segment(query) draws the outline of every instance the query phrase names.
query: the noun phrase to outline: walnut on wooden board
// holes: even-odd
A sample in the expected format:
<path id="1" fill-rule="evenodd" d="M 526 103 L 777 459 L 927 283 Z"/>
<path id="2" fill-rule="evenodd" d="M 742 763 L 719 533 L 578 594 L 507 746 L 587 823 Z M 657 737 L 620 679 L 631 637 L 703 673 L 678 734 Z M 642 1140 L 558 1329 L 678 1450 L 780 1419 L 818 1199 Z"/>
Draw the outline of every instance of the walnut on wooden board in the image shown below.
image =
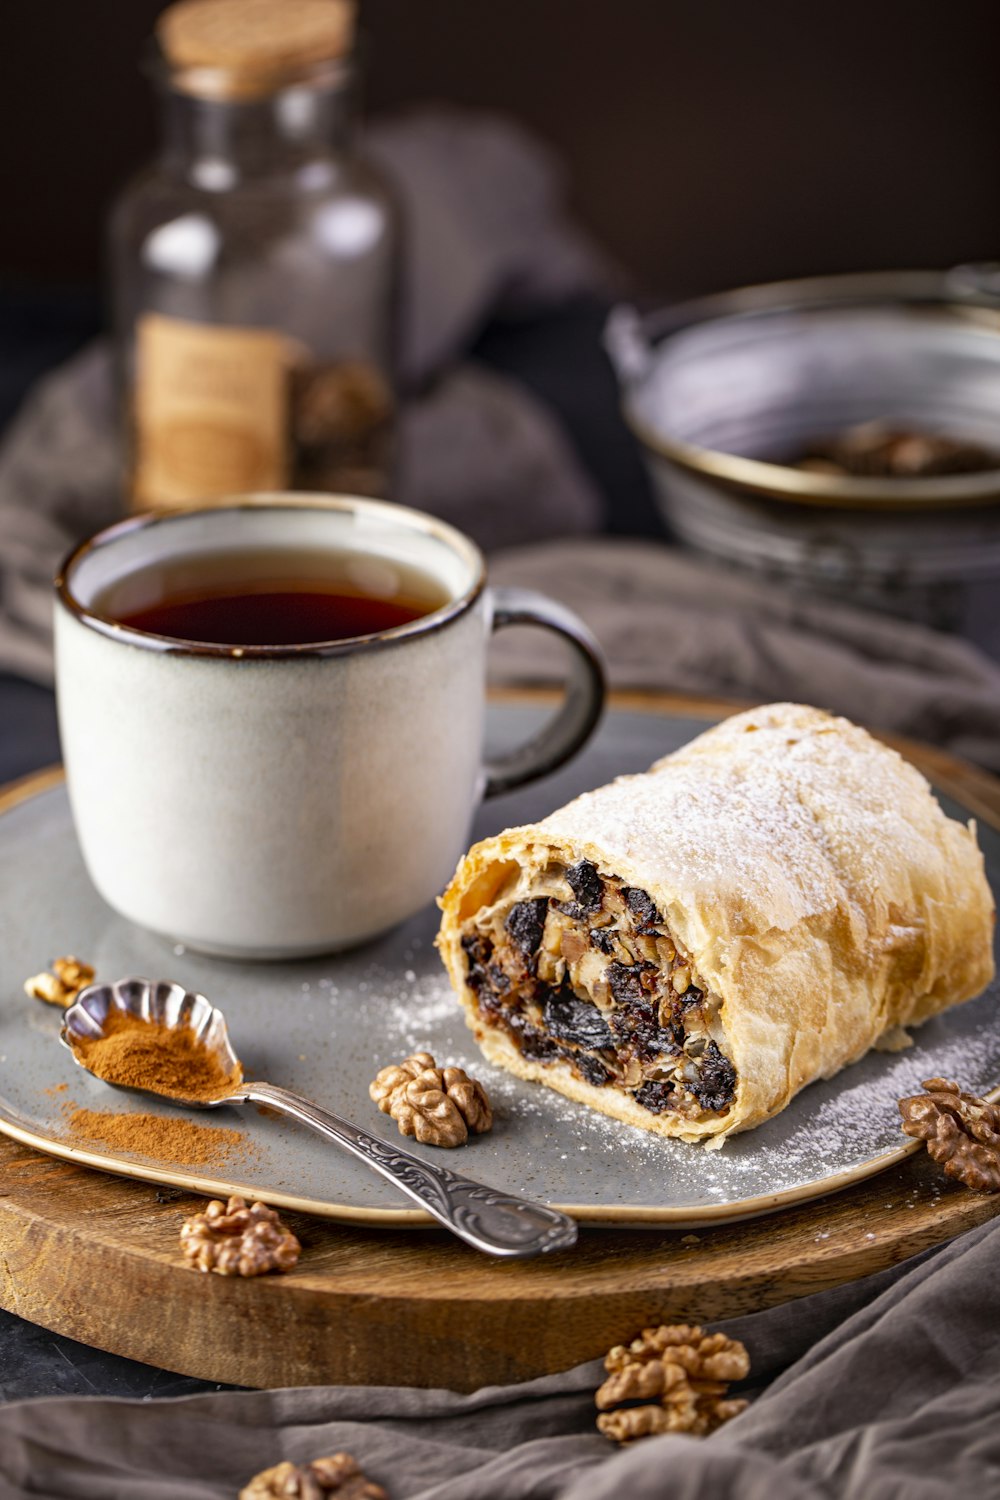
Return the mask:
<path id="1" fill-rule="evenodd" d="M 273 1271 L 287 1272 L 297 1264 L 301 1249 L 299 1241 L 281 1222 L 277 1213 L 260 1201 L 249 1205 L 243 1198 L 232 1196 L 227 1203 L 212 1199 L 205 1210 L 185 1220 L 180 1231 L 181 1248 L 185 1257 L 199 1270 L 229 1276 L 253 1277 Z"/>
<path id="2" fill-rule="evenodd" d="M 934 1077 L 922 1083 L 925 1093 L 899 1100 L 898 1106 L 903 1119 L 902 1129 L 906 1134 L 925 1141 L 929 1155 L 942 1166 L 945 1173 L 973 1190 L 985 1192 L 1000 1192 L 1000 1106 L 961 1090 L 956 1082 Z"/>
<path id="3" fill-rule="evenodd" d="M 381 1110 L 395 1120 L 401 1134 L 413 1136 L 421 1143 L 443 1147 L 454 1147 L 464 1144 L 469 1135 L 487 1132 L 493 1124 L 492 1108 L 486 1091 L 460 1067 L 438 1068 L 431 1053 L 421 1052 L 410 1055 L 398 1064 L 381 1069 L 370 1086 L 369 1093 Z"/>
<path id="4" fill-rule="evenodd" d="M 50 965 L 50 970 L 31 977 L 24 984 L 25 994 L 50 1004 L 66 1007 L 73 1003 L 78 993 L 95 980 L 95 969 L 73 955 L 54 959 Z"/>
<path id="5" fill-rule="evenodd" d="M 389 1500 L 386 1492 L 381 1486 L 367 1479 L 352 1456 L 344 1451 L 300 1465 L 285 1461 L 254 1476 L 240 1492 L 238 1500 L 323 1500 L 330 1495 L 343 1500 Z"/>
<path id="6" fill-rule="evenodd" d="M 704 1437 L 745 1409 L 748 1403 L 742 1399 L 726 1399 L 730 1381 L 746 1378 L 751 1365 L 744 1345 L 719 1333 L 711 1334 L 693 1325 L 666 1325 L 646 1330 L 628 1346 L 615 1346 L 604 1359 L 608 1377 L 596 1392 L 597 1428 L 609 1439 L 624 1444 L 652 1435 L 675 1432 Z"/>

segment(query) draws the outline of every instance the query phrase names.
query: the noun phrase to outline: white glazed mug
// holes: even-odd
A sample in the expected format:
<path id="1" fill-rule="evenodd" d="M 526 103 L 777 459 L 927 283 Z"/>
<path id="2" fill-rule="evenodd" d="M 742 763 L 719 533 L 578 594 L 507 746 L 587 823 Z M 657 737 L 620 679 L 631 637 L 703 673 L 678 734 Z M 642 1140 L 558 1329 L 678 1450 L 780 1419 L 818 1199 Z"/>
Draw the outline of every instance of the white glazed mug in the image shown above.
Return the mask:
<path id="1" fill-rule="evenodd" d="M 201 951 L 239 958 L 286 958 L 332 951 L 372 938 L 424 907 L 445 884 L 468 839 L 471 816 L 479 800 L 540 777 L 572 756 L 592 733 L 601 713 L 605 685 L 599 653 L 590 633 L 570 611 L 534 592 L 486 587 L 483 557 L 464 535 L 434 518 L 391 504 L 346 497 L 251 496 L 220 508 L 135 517 L 106 529 L 71 553 L 56 580 L 56 672 L 60 731 L 74 822 L 90 877 L 107 902 L 130 920 Z M 233 549 L 322 554 L 325 550 L 420 570 L 434 581 L 446 603 L 408 624 L 374 634 L 328 643 L 276 647 L 197 644 L 133 628 L 100 611 L 103 598 L 162 561 L 220 554 Z M 545 626 L 573 646 L 566 699 L 552 721 L 529 743 L 494 764 L 482 764 L 487 645 L 492 631 L 515 622 Z"/>

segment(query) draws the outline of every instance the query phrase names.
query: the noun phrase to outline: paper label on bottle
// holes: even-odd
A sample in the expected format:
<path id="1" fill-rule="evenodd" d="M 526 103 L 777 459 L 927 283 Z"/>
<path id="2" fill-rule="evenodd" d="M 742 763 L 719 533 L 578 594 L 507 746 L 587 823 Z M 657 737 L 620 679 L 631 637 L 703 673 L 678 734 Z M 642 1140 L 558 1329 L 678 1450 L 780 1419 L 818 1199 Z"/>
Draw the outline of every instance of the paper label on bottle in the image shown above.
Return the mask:
<path id="1" fill-rule="evenodd" d="M 132 502 L 135 508 L 166 508 L 256 491 L 287 488 L 289 468 L 288 409 L 288 372 L 294 356 L 292 341 L 273 331 L 212 326 L 149 313 L 138 319 L 133 420 Z"/>

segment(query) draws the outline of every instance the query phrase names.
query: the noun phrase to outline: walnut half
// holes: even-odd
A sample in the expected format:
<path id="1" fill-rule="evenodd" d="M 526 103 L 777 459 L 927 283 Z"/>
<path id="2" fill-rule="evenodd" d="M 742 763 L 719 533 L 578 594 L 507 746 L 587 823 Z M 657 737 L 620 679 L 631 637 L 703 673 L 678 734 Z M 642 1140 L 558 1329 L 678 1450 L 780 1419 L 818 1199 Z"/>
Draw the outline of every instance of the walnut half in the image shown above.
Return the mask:
<path id="1" fill-rule="evenodd" d="M 273 1271 L 284 1272 L 291 1270 L 298 1261 L 301 1249 L 299 1241 L 281 1222 L 277 1213 L 262 1202 L 256 1202 L 248 1206 L 243 1198 L 233 1196 L 226 1203 L 212 1199 L 204 1211 L 184 1221 L 180 1233 L 182 1253 L 200 1271 L 232 1276 L 252 1277 Z"/>
<path id="2" fill-rule="evenodd" d="M 745 1409 L 748 1403 L 741 1399 L 725 1400 L 730 1381 L 746 1378 L 751 1365 L 744 1345 L 720 1333 L 708 1334 L 700 1327 L 688 1325 L 664 1325 L 646 1330 L 627 1347 L 615 1346 L 604 1360 L 609 1377 L 599 1388 L 594 1399 L 601 1414 L 597 1420 L 598 1429 L 609 1439 L 624 1444 L 652 1434 L 677 1433 L 705 1436 Z"/>
<path id="3" fill-rule="evenodd" d="M 338 1496 L 342 1500 L 389 1500 L 385 1490 L 366 1478 L 351 1455 L 343 1451 L 320 1458 L 301 1466 L 285 1461 L 254 1476 L 240 1492 L 238 1500 L 324 1500 L 328 1496 Z"/>
<path id="4" fill-rule="evenodd" d="M 50 970 L 31 977 L 24 984 L 25 993 L 46 1003 L 66 1007 L 72 1004 L 79 992 L 95 980 L 95 971 L 91 966 L 71 955 L 52 960 Z"/>
<path id="5" fill-rule="evenodd" d="M 962 1091 L 956 1082 L 935 1077 L 923 1082 L 924 1094 L 898 1100 L 898 1105 L 903 1121 L 903 1133 L 925 1140 L 930 1156 L 942 1165 L 945 1173 L 973 1190 L 988 1192 L 1000 1192 L 1000 1107 L 974 1095 Z"/>
<path id="6" fill-rule="evenodd" d="M 370 1086 L 369 1093 L 380 1109 L 396 1121 L 401 1134 L 413 1136 L 422 1143 L 443 1147 L 454 1147 L 464 1144 L 470 1133 L 484 1133 L 492 1127 L 493 1119 L 489 1098 L 479 1082 L 471 1078 L 459 1067 L 438 1068 L 432 1055 L 422 1051 L 407 1057 L 402 1063 L 381 1069 Z"/>

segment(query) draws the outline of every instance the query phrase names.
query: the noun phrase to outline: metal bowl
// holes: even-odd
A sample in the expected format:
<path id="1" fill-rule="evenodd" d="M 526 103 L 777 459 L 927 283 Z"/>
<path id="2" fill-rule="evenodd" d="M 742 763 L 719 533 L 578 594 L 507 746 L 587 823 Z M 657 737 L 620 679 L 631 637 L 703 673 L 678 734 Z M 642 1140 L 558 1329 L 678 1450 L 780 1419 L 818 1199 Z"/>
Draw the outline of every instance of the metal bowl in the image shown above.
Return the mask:
<path id="1" fill-rule="evenodd" d="M 926 478 L 864 478 L 805 472 L 790 465 L 810 443 L 869 421 L 957 438 L 1000 452 L 1000 306 L 990 269 L 961 268 L 951 273 L 920 272 L 822 278 L 743 289 L 644 318 L 619 308 L 609 322 L 606 341 L 622 382 L 626 417 L 643 446 L 665 522 L 678 539 L 706 554 L 791 584 L 941 623 L 954 612 L 963 586 L 1000 575 L 1000 470 Z"/>

